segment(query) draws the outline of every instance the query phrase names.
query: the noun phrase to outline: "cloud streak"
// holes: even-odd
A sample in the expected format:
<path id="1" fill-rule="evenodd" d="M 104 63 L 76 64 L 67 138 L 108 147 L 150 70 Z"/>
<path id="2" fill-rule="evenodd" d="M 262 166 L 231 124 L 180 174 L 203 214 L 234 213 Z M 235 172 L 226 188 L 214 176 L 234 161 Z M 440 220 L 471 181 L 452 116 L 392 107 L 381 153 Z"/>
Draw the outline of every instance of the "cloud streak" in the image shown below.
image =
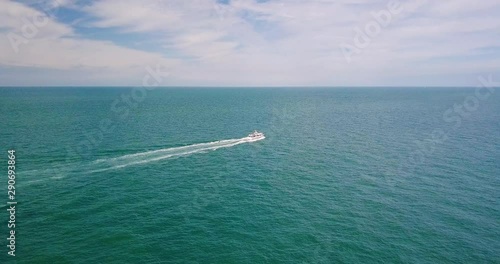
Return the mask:
<path id="1" fill-rule="evenodd" d="M 225 3 L 208 0 L 180 1 L 147 0 L 143 1 L 117 0 L 86 1 L 68 0 L 37 36 L 21 46 L 18 53 L 13 52 L 7 37 L 8 33 L 22 34 L 22 19 L 40 11 L 33 6 L 10 1 L 0 2 L 0 68 L 16 77 L 2 78 L 0 85 L 32 84 L 37 82 L 36 76 L 27 74 L 34 69 L 54 75 L 52 79 L 46 78 L 41 82 L 47 85 L 72 82 L 76 85 L 134 85 L 145 66 L 160 62 L 172 66 L 171 78 L 164 85 L 197 85 L 210 86 L 225 85 L 251 86 L 368 85 L 473 85 L 477 75 L 490 73 L 499 69 L 500 41 L 500 1 L 485 1 L 478 3 L 463 0 L 449 1 L 410 0 L 401 2 L 404 8 L 367 46 L 348 63 L 339 45 L 353 40 L 356 35 L 355 28 L 361 28 L 373 19 L 372 13 L 385 8 L 390 1 L 345 0 L 273 1 L 236 0 Z M 72 78 L 61 80 L 56 77 L 65 72 Z M 72 24 L 74 20 L 83 21 L 76 25 Z M 89 78 L 78 77 L 81 73 Z M 17 79 L 25 74 L 25 78 Z"/>

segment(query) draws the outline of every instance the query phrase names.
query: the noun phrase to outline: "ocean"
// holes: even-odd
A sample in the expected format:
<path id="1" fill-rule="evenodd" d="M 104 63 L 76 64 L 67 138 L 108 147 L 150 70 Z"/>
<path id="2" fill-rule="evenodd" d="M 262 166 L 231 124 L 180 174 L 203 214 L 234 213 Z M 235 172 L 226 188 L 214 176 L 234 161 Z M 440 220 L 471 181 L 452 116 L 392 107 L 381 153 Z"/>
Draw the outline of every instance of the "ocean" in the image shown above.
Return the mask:
<path id="1" fill-rule="evenodd" d="M 0 186 L 3 194 L 0 233 L 3 242 L 0 263 L 455 263 L 500 263 L 500 90 L 468 88 L 382 88 L 159 88 L 152 90 L 112 87 L 53 87 L 0 88 Z M 8 150 L 15 150 L 15 201 L 15 257 L 9 255 L 8 166 Z M 250 142 L 246 138 L 254 129 L 264 133 L 265 139 Z"/>

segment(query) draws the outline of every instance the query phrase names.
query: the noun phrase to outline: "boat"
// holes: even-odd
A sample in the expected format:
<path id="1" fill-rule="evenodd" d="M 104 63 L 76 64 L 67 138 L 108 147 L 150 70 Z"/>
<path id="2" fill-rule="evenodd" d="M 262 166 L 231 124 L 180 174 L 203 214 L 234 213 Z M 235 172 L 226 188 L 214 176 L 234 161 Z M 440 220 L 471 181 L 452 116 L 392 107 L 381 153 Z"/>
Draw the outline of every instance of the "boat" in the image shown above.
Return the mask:
<path id="1" fill-rule="evenodd" d="M 265 138 L 264 134 L 255 130 L 255 131 L 249 134 L 248 137 L 252 139 L 261 139 Z"/>

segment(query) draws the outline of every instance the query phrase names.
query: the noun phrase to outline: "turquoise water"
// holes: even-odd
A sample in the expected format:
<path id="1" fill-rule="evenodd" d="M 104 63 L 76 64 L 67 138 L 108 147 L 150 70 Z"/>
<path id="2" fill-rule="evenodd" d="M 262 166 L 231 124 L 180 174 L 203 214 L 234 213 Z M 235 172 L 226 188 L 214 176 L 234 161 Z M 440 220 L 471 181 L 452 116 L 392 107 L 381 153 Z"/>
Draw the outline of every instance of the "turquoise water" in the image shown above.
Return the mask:
<path id="1" fill-rule="evenodd" d="M 476 94 L 473 88 L 453 88 L 217 89 L 210 88 L 162 89 L 132 94 L 129 88 L 0 88 L 0 159 L 3 173 L 7 170 L 7 150 L 13 148 L 17 155 L 16 198 L 18 202 L 15 258 L 8 256 L 6 244 L 8 214 L 4 205 L 0 230 L 3 241 L 0 263 L 90 263 L 500 263 L 500 89 L 468 109 L 463 116 L 447 110 Z M 254 142 L 244 142 L 244 136 L 256 129 L 265 133 L 266 139 Z M 0 186 L 7 203 L 7 176 L 5 172 Z"/>

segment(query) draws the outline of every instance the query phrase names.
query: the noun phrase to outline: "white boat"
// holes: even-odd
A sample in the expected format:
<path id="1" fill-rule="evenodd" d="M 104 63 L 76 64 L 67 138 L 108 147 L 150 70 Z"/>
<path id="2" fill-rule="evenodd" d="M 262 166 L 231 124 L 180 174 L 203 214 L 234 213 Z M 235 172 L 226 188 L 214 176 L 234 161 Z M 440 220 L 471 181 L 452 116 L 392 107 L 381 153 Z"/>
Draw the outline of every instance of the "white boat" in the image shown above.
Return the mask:
<path id="1" fill-rule="evenodd" d="M 265 138 L 264 134 L 255 130 L 254 132 L 248 135 L 249 138 L 254 140 L 255 139 L 261 139 Z"/>

